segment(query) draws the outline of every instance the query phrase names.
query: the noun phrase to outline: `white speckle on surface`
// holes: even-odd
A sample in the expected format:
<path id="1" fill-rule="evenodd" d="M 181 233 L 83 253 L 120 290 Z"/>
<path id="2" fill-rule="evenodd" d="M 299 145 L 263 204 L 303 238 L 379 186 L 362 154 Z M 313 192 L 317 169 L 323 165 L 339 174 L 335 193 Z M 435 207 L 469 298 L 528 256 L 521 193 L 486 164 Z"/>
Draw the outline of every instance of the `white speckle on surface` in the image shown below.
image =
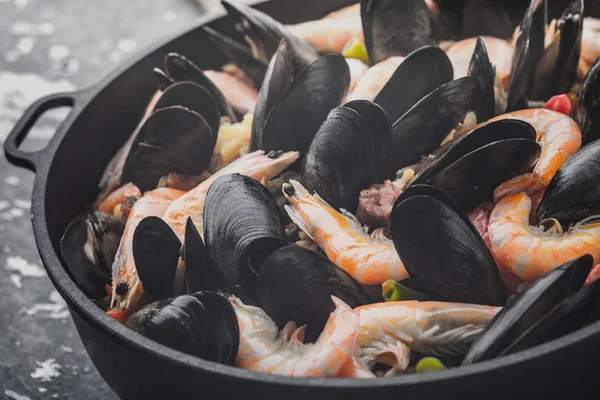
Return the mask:
<path id="1" fill-rule="evenodd" d="M 17 49 L 19 50 L 21 54 L 25 55 L 29 54 L 33 51 L 34 45 L 34 41 L 33 37 L 29 36 L 24 37 L 20 38 L 16 45 Z"/>
<path id="2" fill-rule="evenodd" d="M 7 201 L 0 201 L 0 210 L 3 210 L 9 207 L 10 205 L 11 204 Z"/>
<path id="3" fill-rule="evenodd" d="M 20 178 L 19 178 L 15 176 L 9 176 L 5 178 L 5 184 L 15 186 L 20 184 Z"/>
<path id="4" fill-rule="evenodd" d="M 13 201 L 13 205 L 20 208 L 27 209 L 31 209 L 31 201 L 18 199 L 16 199 Z"/>
<path id="5" fill-rule="evenodd" d="M 15 344 L 17 347 L 21 346 L 22 343 L 21 342 L 17 340 L 15 343 Z"/>
<path id="6" fill-rule="evenodd" d="M 49 57 L 54 60 L 60 60 L 65 58 L 70 55 L 70 50 L 67 46 L 61 45 L 54 45 L 49 48 L 48 53 Z"/>
<path id="7" fill-rule="evenodd" d="M 35 315 L 40 313 L 43 318 L 59 320 L 64 320 L 69 316 L 69 312 L 66 306 L 65 302 L 55 290 L 50 295 L 50 299 L 51 303 L 39 303 L 35 304 L 32 308 L 24 310 L 25 314 L 29 316 Z"/>
<path id="8" fill-rule="evenodd" d="M 135 40 L 128 38 L 124 38 L 126 39 L 121 39 L 117 42 L 116 47 L 118 50 L 124 53 L 128 53 L 134 50 L 137 46 L 137 42 Z"/>
<path id="9" fill-rule="evenodd" d="M 47 22 L 43 23 L 38 24 L 37 29 L 37 33 L 41 35 L 48 36 L 54 34 L 55 30 L 55 26 L 51 23 Z"/>
<path id="10" fill-rule="evenodd" d="M 9 389 L 5 390 L 4 391 L 4 395 L 11 399 L 18 400 L 31 400 L 30 397 L 22 395 L 19 394 L 11 390 L 7 390 Z"/>
<path id="11" fill-rule="evenodd" d="M 38 387 L 38 391 L 41 393 L 45 393 L 47 390 L 46 388 L 40 387 L 39 389 Z"/>
<path id="12" fill-rule="evenodd" d="M 122 57 L 122 53 L 117 50 L 112 50 L 108 55 L 109 61 L 115 63 L 120 61 Z"/>
<path id="13" fill-rule="evenodd" d="M 71 347 L 63 345 L 60 346 L 61 350 L 62 350 L 66 353 L 73 353 L 73 349 Z"/>
<path id="14" fill-rule="evenodd" d="M 22 280 L 21 276 L 16 274 L 11 274 L 10 277 L 10 279 L 15 286 L 16 288 L 20 289 L 23 287 Z"/>
<path id="15" fill-rule="evenodd" d="M 34 379 L 39 379 L 43 382 L 50 382 L 54 378 L 56 378 L 61 375 L 59 371 L 60 365 L 54 361 L 57 361 L 53 358 L 43 361 L 36 361 L 37 367 L 35 371 L 29 375 Z"/>
<path id="16" fill-rule="evenodd" d="M 177 16 L 175 12 L 171 10 L 169 10 L 164 14 L 164 18 L 166 22 L 174 22 L 177 18 Z"/>
<path id="17" fill-rule="evenodd" d="M 43 277 L 46 275 L 43 269 L 37 265 L 29 262 L 23 258 L 19 256 L 9 256 L 6 260 L 5 269 L 8 271 L 15 271 L 19 273 L 22 277 Z"/>
<path id="18" fill-rule="evenodd" d="M 37 30 L 36 29 L 34 25 L 25 21 L 16 21 L 10 26 L 9 31 L 12 35 L 22 36 L 23 35 L 31 35 L 35 34 Z"/>
<path id="19" fill-rule="evenodd" d="M 53 393 L 52 398 L 58 398 L 58 394 L 54 394 Z"/>
<path id="20" fill-rule="evenodd" d="M 72 58 L 68 57 L 70 58 L 63 59 L 60 63 L 60 67 L 61 73 L 64 76 L 69 76 L 73 75 L 78 72 L 80 65 L 79 61 L 76 59 Z"/>
<path id="21" fill-rule="evenodd" d="M 83 371 L 87 373 L 88 371 L 89 373 L 90 369 L 89 367 L 85 367 L 84 366 Z"/>

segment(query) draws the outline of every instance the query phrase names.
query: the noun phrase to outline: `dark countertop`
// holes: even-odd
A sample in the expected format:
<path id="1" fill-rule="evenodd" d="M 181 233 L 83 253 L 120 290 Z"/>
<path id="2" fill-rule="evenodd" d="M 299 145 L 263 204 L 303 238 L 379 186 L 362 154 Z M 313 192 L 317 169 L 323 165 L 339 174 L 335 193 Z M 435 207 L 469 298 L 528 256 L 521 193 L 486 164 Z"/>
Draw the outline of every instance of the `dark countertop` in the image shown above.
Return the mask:
<path id="1" fill-rule="evenodd" d="M 122 62 L 161 37 L 194 25 L 204 9 L 197 0 L 80 0 L 0 0 L 0 141 L 4 139 L 25 108 L 39 97 L 55 92 L 81 89 L 98 82 Z M 30 217 L 30 198 L 34 175 L 9 164 L 2 153 L 0 157 L 0 291 L 2 297 L 0 304 L 0 399 L 117 399 L 115 395 L 97 372 L 84 349 L 63 301 L 54 289 L 41 264 L 33 236 Z M 22 149 L 42 148 L 66 111 L 57 110 L 42 118 Z"/>

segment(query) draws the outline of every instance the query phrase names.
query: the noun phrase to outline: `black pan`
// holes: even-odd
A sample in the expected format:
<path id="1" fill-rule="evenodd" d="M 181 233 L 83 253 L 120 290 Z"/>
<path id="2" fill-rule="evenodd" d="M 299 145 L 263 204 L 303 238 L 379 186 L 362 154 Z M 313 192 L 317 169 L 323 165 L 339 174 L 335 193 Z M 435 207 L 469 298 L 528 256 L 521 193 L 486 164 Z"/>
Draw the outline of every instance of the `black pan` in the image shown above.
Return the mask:
<path id="1" fill-rule="evenodd" d="M 117 394 L 124 399 L 193 399 L 206 398 L 309 399 L 400 399 L 427 398 L 526 399 L 563 395 L 573 399 L 575 394 L 599 392 L 597 380 L 600 355 L 600 322 L 559 339 L 526 351 L 479 364 L 434 373 L 383 378 L 371 380 L 296 378 L 269 375 L 209 362 L 169 349 L 134 332 L 112 319 L 86 297 L 68 273 L 60 254 L 60 239 L 68 223 L 96 198 L 98 182 L 105 166 L 133 130 L 155 88 L 152 67 L 161 66 L 164 54 L 174 51 L 185 55 L 204 68 L 219 68 L 221 60 L 209 50 L 210 46 L 198 28 L 185 32 L 147 51 L 145 55 L 109 76 L 102 84 L 80 92 L 55 94 L 37 101 L 26 111 L 5 142 L 5 153 L 11 163 L 36 172 L 32 201 L 32 220 L 36 242 L 45 268 L 56 289 L 66 301 L 85 348 L 99 372 Z M 354 1 L 348 0 L 279 0 L 258 2 L 257 7 L 285 23 L 294 23 L 317 18 Z M 45 111 L 60 106 L 69 106 L 73 109 L 45 149 L 30 153 L 19 150 L 19 146 L 38 117 Z M 223 12 L 202 21 L 226 33 L 229 26 Z"/>

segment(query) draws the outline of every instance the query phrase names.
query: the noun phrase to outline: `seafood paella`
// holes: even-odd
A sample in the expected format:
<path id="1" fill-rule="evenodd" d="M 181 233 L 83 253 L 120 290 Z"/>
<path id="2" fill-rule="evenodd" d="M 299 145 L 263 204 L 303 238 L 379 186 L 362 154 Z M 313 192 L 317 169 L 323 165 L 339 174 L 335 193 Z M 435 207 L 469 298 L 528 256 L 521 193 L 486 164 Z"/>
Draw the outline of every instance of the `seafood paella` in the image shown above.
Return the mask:
<path id="1" fill-rule="evenodd" d="M 205 26 L 202 32 L 226 61 L 219 70 L 205 70 L 182 54 L 169 53 L 154 71 L 157 87 L 134 131 L 125 133 L 124 144 L 106 167 L 96 201 L 67 227 L 60 246 L 68 270 L 88 297 L 117 322 L 161 344 L 210 361 L 270 374 L 365 379 L 454 368 L 506 355 L 553 340 L 600 319 L 600 187 L 600 20 L 585 15 L 584 0 L 571 0 L 557 17 L 549 17 L 547 0 L 532 0 L 520 11 L 503 1 L 483 2 L 481 7 L 441 0 L 365 0 L 312 21 L 289 25 L 233 0 L 221 0 L 238 36 L 232 37 Z"/>

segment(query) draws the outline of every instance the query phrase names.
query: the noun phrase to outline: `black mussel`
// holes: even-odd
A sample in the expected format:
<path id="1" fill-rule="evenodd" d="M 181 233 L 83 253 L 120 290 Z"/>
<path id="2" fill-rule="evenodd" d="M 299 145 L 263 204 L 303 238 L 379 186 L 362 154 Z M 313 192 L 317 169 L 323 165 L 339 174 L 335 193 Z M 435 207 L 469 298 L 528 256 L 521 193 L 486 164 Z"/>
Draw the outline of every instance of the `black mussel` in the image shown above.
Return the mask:
<path id="1" fill-rule="evenodd" d="M 584 0 L 572 0 L 556 23 L 557 34 L 551 44 L 546 48 L 542 57 L 537 65 L 531 95 L 532 100 L 546 100 L 552 96 L 568 92 L 573 84 L 575 79 L 580 56 L 584 7 Z"/>
<path id="2" fill-rule="evenodd" d="M 317 131 L 332 109 L 340 105 L 349 88 L 350 74 L 348 65 L 343 56 L 336 54 L 328 54 L 320 57 L 300 73 L 285 90 L 267 116 L 262 135 L 262 150 L 269 151 L 275 150 L 292 151 L 298 151 L 301 155 L 305 155 Z"/>
<path id="3" fill-rule="evenodd" d="M 310 193 L 316 192 L 335 209 L 343 208 L 352 212 L 356 211 L 360 191 L 379 181 L 391 140 L 391 126 L 383 110 L 372 102 L 356 101 L 332 110 L 314 138 L 306 155 L 302 168 L 302 179 Z"/>
<path id="4" fill-rule="evenodd" d="M 410 187 L 401 194 L 394 205 L 391 217 L 391 231 L 394 245 L 412 280 L 438 300 L 499 306 L 505 303 L 507 296 L 505 287 L 492 255 L 478 232 L 469 220 L 448 197 L 438 190 L 428 185 L 416 185 Z"/>
<path id="5" fill-rule="evenodd" d="M 576 100 L 571 111 L 571 116 L 577 123 L 581 130 L 584 144 L 590 143 L 600 138 L 600 79 L 600 57 L 598 57 L 590 68 L 582 82 L 576 97 Z"/>
<path id="6" fill-rule="evenodd" d="M 191 218 L 187 218 L 184 242 L 181 253 L 181 257 L 185 264 L 185 274 L 186 290 L 187 294 L 199 291 L 216 290 L 225 290 L 218 271 L 211 261 L 207 249 L 201 236 Z"/>
<path id="7" fill-rule="evenodd" d="M 250 145 L 252 152 L 263 148 L 263 143 L 262 141 L 266 120 L 274 106 L 291 83 L 295 77 L 293 62 L 288 42 L 286 40 L 282 40 L 275 54 L 271 59 L 266 72 L 265 77 L 259 91 L 255 108 L 253 115 L 251 139 Z"/>
<path id="8" fill-rule="evenodd" d="M 473 77 L 464 77 L 446 83 L 422 99 L 398 120 L 393 125 L 393 156 L 390 165 L 390 173 L 392 174 L 399 169 L 415 163 L 438 148 L 442 142 L 459 123 L 463 121 L 480 93 L 477 79 Z"/>
<path id="9" fill-rule="evenodd" d="M 494 85 L 496 74 L 495 68 L 490 62 L 483 38 L 479 35 L 469 67 L 468 75 L 477 78 L 479 85 L 481 98 L 477 100 L 474 110 L 479 121 L 487 121 L 495 116 L 495 98 Z"/>
<path id="10" fill-rule="evenodd" d="M 157 342 L 174 349 L 206 360 L 233 365 L 239 345 L 239 328 L 234 310 L 228 299 L 220 294 L 212 292 L 199 292 L 192 295 L 183 295 L 151 303 L 130 316 L 124 323 L 127 327 Z"/>
<path id="11" fill-rule="evenodd" d="M 171 172 L 193 175 L 199 175 L 209 164 L 215 144 L 215 137 L 209 124 L 200 114 L 178 106 L 158 110 L 149 115 L 140 128 L 132 144 L 124 164 L 120 180 L 122 184 L 133 182 L 142 192 L 156 188 L 161 177 Z"/>
<path id="12" fill-rule="evenodd" d="M 221 115 L 229 117 L 233 122 L 237 121 L 236 115 L 222 93 L 208 77 L 204 74 L 203 70 L 187 58 L 177 53 L 170 53 L 165 56 L 164 62 L 166 74 L 175 82 L 193 82 L 207 89 L 218 103 L 221 111 Z"/>
<path id="13" fill-rule="evenodd" d="M 202 29 L 213 46 L 215 50 L 223 54 L 228 63 L 232 63 L 242 70 L 252 81 L 257 89 L 260 87 L 264 79 L 267 67 L 267 63 L 256 58 L 249 49 L 231 38 L 205 25 Z"/>
<path id="14" fill-rule="evenodd" d="M 370 63 L 374 65 L 393 56 L 405 56 L 423 46 L 437 44 L 433 35 L 431 13 L 424 0 L 361 0 L 361 16 L 366 46 Z"/>
<path id="15" fill-rule="evenodd" d="M 425 182 L 432 177 L 468 154 L 494 142 L 510 139 L 523 139 L 532 141 L 536 140 L 536 132 L 532 125 L 524 121 L 513 119 L 503 119 L 487 123 L 460 137 L 452 141 L 431 160 L 426 166 L 416 173 L 415 177 L 411 180 L 410 185 L 414 185 Z"/>
<path id="16" fill-rule="evenodd" d="M 211 132 L 213 137 L 213 141 L 216 141 L 220 125 L 220 112 L 219 107 L 215 99 L 206 88 L 191 82 L 177 82 L 166 88 L 156 102 L 153 111 L 174 106 L 180 106 L 195 112 L 203 117 L 211 128 Z"/>
<path id="17" fill-rule="evenodd" d="M 159 217 L 150 216 L 143 219 L 136 228 L 133 237 L 132 249 L 137 273 L 144 289 L 144 293 L 153 301 L 162 300 L 174 296 L 174 282 L 181 249 L 181 243 L 170 226 Z"/>
<path id="18" fill-rule="evenodd" d="M 120 243 L 124 228 L 124 224 L 120 219 L 99 211 L 91 211 L 75 218 L 68 226 L 61 239 L 61 252 L 69 271 L 87 296 L 95 299 L 104 298 L 107 294 L 104 286 L 111 283 L 112 269 L 112 264 Z"/>
<path id="19" fill-rule="evenodd" d="M 175 83 L 173 79 L 169 77 L 166 73 L 159 68 L 154 68 L 153 71 L 155 75 L 157 83 L 158 89 L 161 91 L 163 91 L 172 84 Z"/>
<path id="20" fill-rule="evenodd" d="M 549 184 L 537 209 L 537 216 L 540 221 L 547 218 L 555 218 L 567 229 L 572 223 L 577 223 L 588 217 L 600 214 L 600 187 L 598 179 L 600 172 L 600 141 L 596 141 L 586 145 L 569 157 L 558 170 Z"/>
<path id="21" fill-rule="evenodd" d="M 593 257 L 586 255 L 568 262 L 552 270 L 539 278 L 530 286 L 502 309 L 488 324 L 484 330 L 472 345 L 468 353 L 463 360 L 464 365 L 487 360 L 498 356 L 523 334 L 547 315 L 555 306 L 581 289 L 592 267 Z"/>
<path id="22" fill-rule="evenodd" d="M 253 297 L 254 285 L 244 281 L 253 277 L 257 271 L 248 271 L 249 266 L 260 264 L 248 263 L 248 249 L 253 242 L 258 239 L 271 238 L 275 241 L 285 241 L 285 234 L 281 217 L 274 198 L 268 190 L 260 183 L 252 178 L 237 174 L 228 174 L 220 177 L 211 184 L 206 196 L 203 219 L 204 233 L 204 238 L 212 263 L 217 267 L 228 292 L 237 296 L 245 303 L 254 303 Z"/>
<path id="23" fill-rule="evenodd" d="M 283 24 L 264 13 L 260 11 L 237 2 L 221 0 L 221 3 L 225 8 L 229 16 L 233 18 L 235 28 L 245 37 L 253 51 L 254 56 L 266 63 L 270 60 L 277 50 L 280 42 L 283 39 L 290 43 L 293 49 L 293 57 L 295 68 L 301 70 L 316 60 L 318 55 L 315 49 L 309 44 L 291 33 Z"/>
<path id="24" fill-rule="evenodd" d="M 374 102 L 380 105 L 387 113 L 390 120 L 395 122 L 420 100 L 434 90 L 452 80 L 454 72 L 451 62 L 445 52 L 438 47 L 424 46 L 409 54 L 399 66 L 386 84 L 377 95 Z"/>
<path id="25" fill-rule="evenodd" d="M 314 341 L 322 331 L 330 314 L 335 308 L 331 295 L 337 296 L 352 308 L 367 304 L 368 300 L 360 285 L 346 272 L 337 266 L 325 257 L 303 247 L 294 245 L 284 247 L 274 252 L 266 259 L 261 267 L 257 283 L 257 293 L 261 306 L 281 328 L 289 321 L 293 321 L 299 326 L 307 325 L 306 330 L 306 341 Z"/>

